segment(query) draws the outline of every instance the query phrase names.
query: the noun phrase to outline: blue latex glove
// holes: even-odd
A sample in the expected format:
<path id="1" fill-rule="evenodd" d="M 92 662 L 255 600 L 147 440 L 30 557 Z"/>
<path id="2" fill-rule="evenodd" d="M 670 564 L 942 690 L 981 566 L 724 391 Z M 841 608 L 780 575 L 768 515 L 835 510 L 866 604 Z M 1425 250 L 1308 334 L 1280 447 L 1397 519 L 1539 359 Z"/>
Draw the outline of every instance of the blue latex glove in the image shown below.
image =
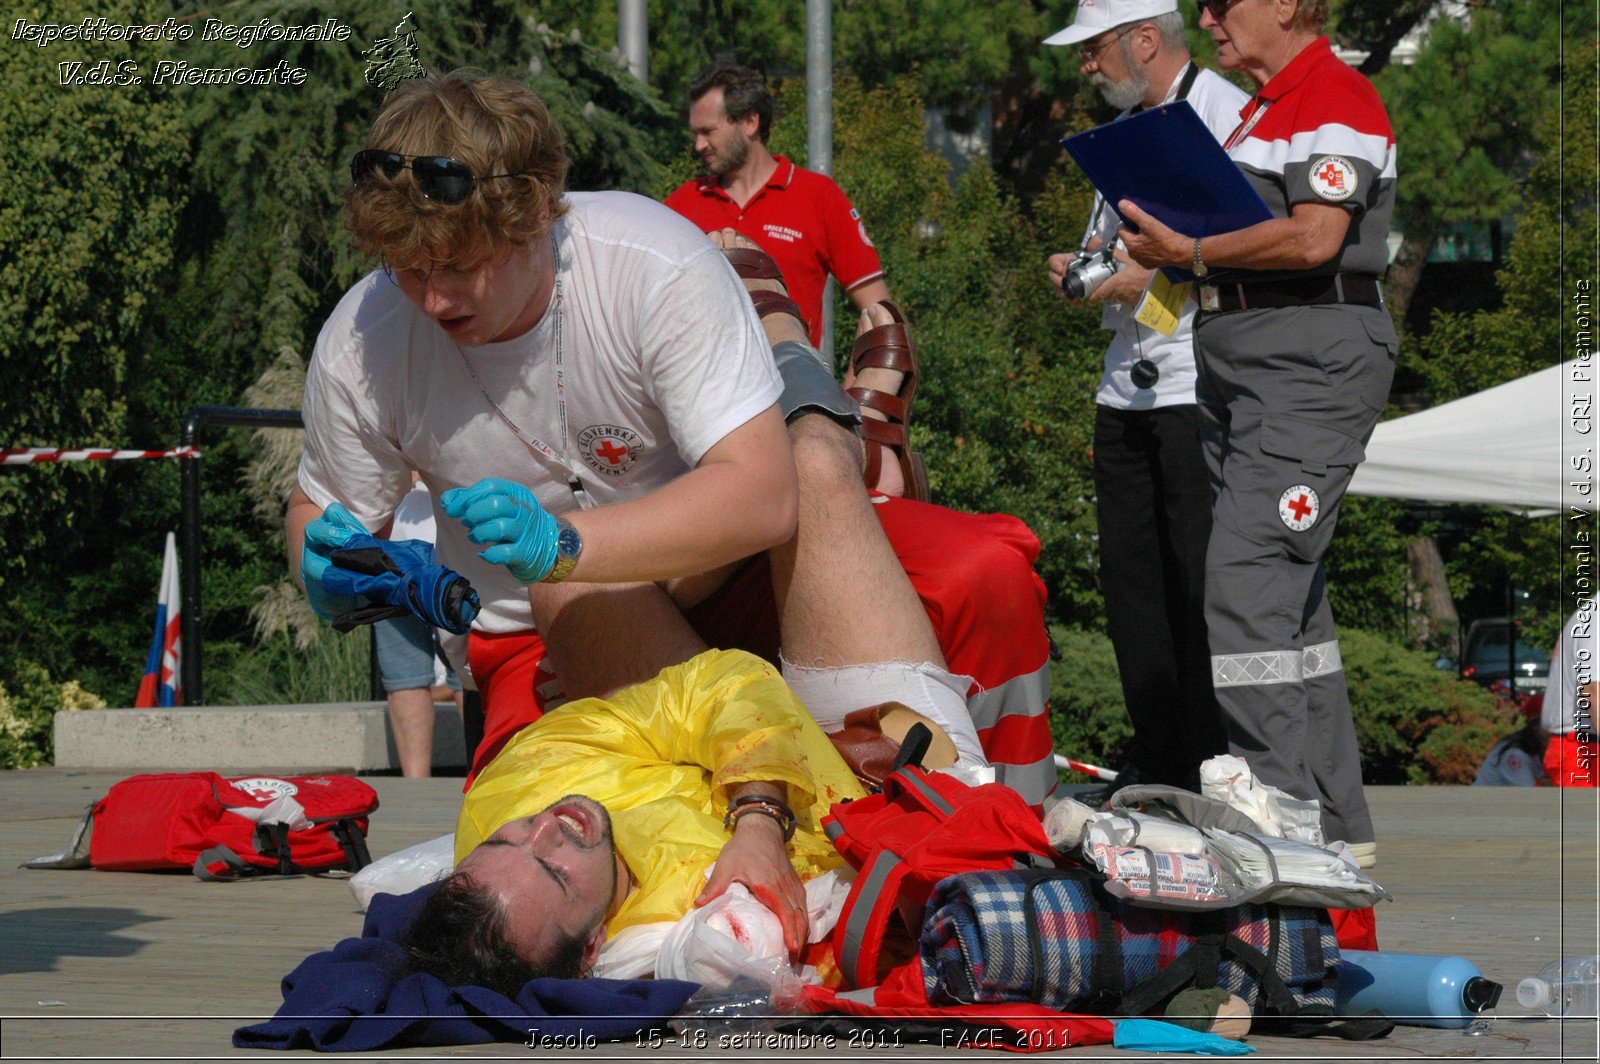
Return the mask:
<path id="1" fill-rule="evenodd" d="M 439 498 L 444 513 L 467 527 L 471 542 L 490 545 L 479 556 L 492 564 L 504 565 L 522 584 L 541 582 L 552 570 L 556 559 L 558 530 L 554 517 L 545 510 L 526 486 L 501 478 L 487 478 L 470 487 L 446 491 Z"/>
<path id="2" fill-rule="evenodd" d="M 323 577 L 330 564 L 333 552 L 343 548 L 353 536 L 368 534 L 367 529 L 341 504 L 336 502 L 327 507 L 322 516 L 308 523 L 305 530 L 305 540 L 300 560 L 301 578 L 314 611 L 325 620 L 332 621 L 337 617 L 369 604 L 371 600 L 361 600 L 354 596 L 335 594 L 324 586 Z"/>
<path id="3" fill-rule="evenodd" d="M 1130 1018 L 1115 1022 L 1114 1043 L 1115 1048 L 1151 1052 L 1174 1052 L 1226 1056 L 1242 1056 L 1256 1051 L 1256 1047 L 1208 1032 L 1200 1032 L 1161 1021 L 1142 1018 Z"/>
<path id="4" fill-rule="evenodd" d="M 434 561 L 433 545 L 421 540 L 387 541 L 365 534 L 349 536 L 344 547 L 333 552 L 330 565 L 323 571 L 322 584 L 325 591 L 371 602 L 334 618 L 334 627 L 341 631 L 410 612 L 430 625 L 458 634 L 465 633 L 479 610 L 479 596 L 463 576 Z"/>

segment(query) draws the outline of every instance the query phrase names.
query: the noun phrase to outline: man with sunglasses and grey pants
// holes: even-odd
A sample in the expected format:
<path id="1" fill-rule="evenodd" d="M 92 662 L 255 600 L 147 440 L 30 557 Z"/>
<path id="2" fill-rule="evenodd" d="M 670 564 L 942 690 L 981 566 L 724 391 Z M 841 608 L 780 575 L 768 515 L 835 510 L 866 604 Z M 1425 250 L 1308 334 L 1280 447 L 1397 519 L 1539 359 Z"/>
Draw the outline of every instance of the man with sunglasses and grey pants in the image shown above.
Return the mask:
<path id="1" fill-rule="evenodd" d="M 407 82 L 390 95 L 353 167 L 346 215 L 357 249 L 385 263 L 348 292 L 321 333 L 307 378 L 305 451 L 288 514 L 289 542 L 314 605 L 328 618 L 350 607 L 323 586 L 331 555 L 351 536 L 384 529 L 415 468 L 437 499 L 440 556 L 475 586 L 483 602 L 470 638 L 470 671 L 485 701 L 485 737 L 474 760 L 475 772 L 522 726 L 569 699 L 607 693 L 692 657 L 711 642 L 684 614 L 723 590 L 721 572 L 765 552 L 783 643 L 786 677 L 826 728 L 849 711 L 896 699 L 943 725 L 967 765 L 987 761 L 966 705 L 971 679 L 946 670 L 939 640 L 861 485 L 861 440 L 838 422 L 803 411 L 786 427 L 773 345 L 808 345 L 800 320 L 783 312 L 760 319 L 726 258 L 693 225 L 655 202 L 625 193 L 563 194 L 566 159 L 559 132 L 539 97 L 513 82 L 458 73 Z M 978 525 L 949 560 L 949 580 L 972 586 L 970 599 L 1014 629 L 1032 609 L 1042 643 L 1042 586 L 1029 566 L 1037 543 L 1014 519 L 969 517 L 926 505 L 925 510 Z M 1052 769 L 1033 789 L 1037 804 L 1055 781 Z M 742 621 L 736 598 L 721 615 Z"/>

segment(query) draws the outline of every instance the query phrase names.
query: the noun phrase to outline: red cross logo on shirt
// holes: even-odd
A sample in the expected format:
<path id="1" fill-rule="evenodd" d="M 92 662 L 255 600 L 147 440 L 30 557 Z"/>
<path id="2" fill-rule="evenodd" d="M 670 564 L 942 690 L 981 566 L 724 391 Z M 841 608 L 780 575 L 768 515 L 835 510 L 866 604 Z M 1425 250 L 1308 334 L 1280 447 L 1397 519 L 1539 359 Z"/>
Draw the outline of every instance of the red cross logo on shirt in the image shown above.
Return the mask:
<path id="1" fill-rule="evenodd" d="M 579 452 L 587 465 L 605 477 L 613 480 L 623 478 L 633 469 L 644 449 L 644 441 L 638 432 L 627 427 L 611 424 L 598 424 L 586 427 L 578 434 Z"/>
<path id="2" fill-rule="evenodd" d="M 627 449 L 619 446 L 610 439 L 606 439 L 600 445 L 595 448 L 596 455 L 602 458 L 610 465 L 614 466 L 619 465 L 628 453 Z"/>
<path id="3" fill-rule="evenodd" d="M 1289 509 L 1294 513 L 1296 519 L 1303 521 L 1308 514 L 1312 512 L 1312 507 L 1306 495 L 1302 493 L 1295 499 L 1288 504 Z"/>
<path id="4" fill-rule="evenodd" d="M 1332 189 L 1343 190 L 1345 186 L 1344 172 L 1337 166 L 1329 161 L 1317 175 L 1322 181 Z"/>

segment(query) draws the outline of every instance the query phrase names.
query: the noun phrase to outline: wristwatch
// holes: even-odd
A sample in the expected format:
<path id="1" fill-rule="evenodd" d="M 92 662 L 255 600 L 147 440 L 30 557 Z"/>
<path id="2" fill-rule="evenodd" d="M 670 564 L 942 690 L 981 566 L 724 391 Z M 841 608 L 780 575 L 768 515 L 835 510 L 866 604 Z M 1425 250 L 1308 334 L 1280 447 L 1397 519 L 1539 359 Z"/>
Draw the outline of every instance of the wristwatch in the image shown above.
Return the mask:
<path id="1" fill-rule="evenodd" d="M 1209 269 L 1202 259 L 1201 248 L 1202 237 L 1195 237 L 1193 245 L 1193 266 L 1192 271 L 1195 277 L 1203 278 L 1208 275 Z"/>
<path id="2" fill-rule="evenodd" d="M 556 560 L 549 574 L 543 579 L 542 583 L 559 583 L 568 577 L 577 563 L 583 548 L 583 544 L 581 536 L 575 527 L 563 517 L 557 516 Z"/>

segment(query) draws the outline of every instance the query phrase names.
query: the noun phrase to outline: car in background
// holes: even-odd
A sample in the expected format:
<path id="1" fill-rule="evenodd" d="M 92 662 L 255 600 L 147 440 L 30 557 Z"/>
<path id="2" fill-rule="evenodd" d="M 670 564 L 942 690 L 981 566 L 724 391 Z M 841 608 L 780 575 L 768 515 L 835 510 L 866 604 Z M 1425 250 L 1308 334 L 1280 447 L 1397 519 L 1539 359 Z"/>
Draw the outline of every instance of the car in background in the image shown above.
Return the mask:
<path id="1" fill-rule="evenodd" d="M 1489 618 L 1474 621 L 1468 629 L 1461 661 L 1461 677 L 1487 687 L 1506 683 L 1511 675 L 1511 635 L 1513 628 L 1506 618 Z M 1519 631 L 1515 649 L 1515 688 L 1520 693 L 1543 691 L 1549 682 L 1550 654 L 1524 640 Z"/>

